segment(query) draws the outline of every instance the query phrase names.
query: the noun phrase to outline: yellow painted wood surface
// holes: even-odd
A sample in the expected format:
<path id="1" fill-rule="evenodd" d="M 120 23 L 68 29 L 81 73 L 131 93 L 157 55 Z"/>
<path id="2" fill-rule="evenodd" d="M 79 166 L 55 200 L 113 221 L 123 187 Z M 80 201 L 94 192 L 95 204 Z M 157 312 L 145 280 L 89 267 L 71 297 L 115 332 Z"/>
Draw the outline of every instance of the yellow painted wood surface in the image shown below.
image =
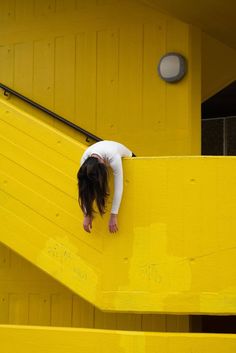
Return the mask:
<path id="1" fill-rule="evenodd" d="M 235 15 L 236 11 L 236 4 L 233 0 L 219 1 L 215 1 L 214 3 L 210 0 L 200 0 L 197 2 L 194 0 L 168 0 L 170 1 L 162 0 L 139 0 L 142 2 L 152 6 L 162 11 L 165 11 L 182 20 L 197 26 L 210 36 L 220 41 L 230 47 L 236 49 L 236 40 L 235 36 L 236 30 L 236 19 Z"/>
<path id="2" fill-rule="evenodd" d="M 177 316 L 179 315 L 143 314 L 107 313 L 101 311 L 75 294 L 48 275 L 5 246 L 0 243 L 0 324 L 23 325 L 59 326 L 70 327 L 125 330 L 133 331 L 180 332 L 188 332 L 190 329 L 190 318 L 186 315 Z"/>
<path id="3" fill-rule="evenodd" d="M 99 352 L 104 353 L 109 352 L 126 353 L 171 353 L 175 352 L 186 353 L 192 352 L 211 353 L 235 353 L 236 347 L 236 335 L 224 334 L 220 335 L 214 334 L 196 334 L 146 333 L 96 330 L 55 328 L 7 326 L 0 326 L 0 332 L 1 346 L 5 353 L 19 353 L 23 352 L 28 353 L 39 353 L 43 352 L 48 353 L 71 353 L 78 352 L 90 353 Z"/>
<path id="4" fill-rule="evenodd" d="M 114 311 L 157 313 L 216 313 L 220 314 L 235 313 L 236 261 L 236 241 L 234 236 L 236 225 L 234 208 L 236 199 L 235 180 L 236 173 L 235 157 L 189 157 L 137 158 L 124 160 L 124 194 L 119 216 L 119 233 L 112 236 L 107 229 L 108 214 L 103 220 L 97 216 L 94 222 L 93 233 L 89 235 L 83 232 L 81 226 L 82 216 L 77 203 L 77 187 L 76 174 L 84 146 L 21 110 L 9 100 L 2 100 L 0 106 L 0 150 L 1 156 L 0 173 L 1 201 L 0 210 L 2 231 L 0 237 L 1 242 L 8 246 L 84 298 L 102 309 Z"/>
<path id="5" fill-rule="evenodd" d="M 125 0 L 57 1 L 16 1 L 6 0 L 0 4 L 0 72 L 1 82 L 7 85 L 104 139 L 118 140 L 128 145 L 138 155 L 183 155 L 200 154 L 200 93 L 201 63 L 200 32 L 188 25 L 137 1 Z M 177 84 L 167 84 L 159 78 L 157 71 L 158 64 L 163 54 L 176 51 L 186 57 L 188 64 L 188 73 L 184 80 Z"/>
<path id="6" fill-rule="evenodd" d="M 203 33 L 202 36 L 202 100 L 205 101 L 206 100 L 224 88 L 231 83 L 236 80 L 236 69 L 235 65 L 236 55 L 236 49 L 231 48 L 227 46 L 223 43 Z"/>

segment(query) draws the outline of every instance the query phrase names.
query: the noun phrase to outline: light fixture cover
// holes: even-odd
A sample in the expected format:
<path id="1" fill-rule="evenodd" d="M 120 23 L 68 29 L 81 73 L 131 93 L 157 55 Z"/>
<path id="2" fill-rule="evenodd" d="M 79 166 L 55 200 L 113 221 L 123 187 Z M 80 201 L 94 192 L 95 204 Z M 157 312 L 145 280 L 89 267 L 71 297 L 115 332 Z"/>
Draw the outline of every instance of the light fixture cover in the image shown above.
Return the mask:
<path id="1" fill-rule="evenodd" d="M 179 81 L 185 76 L 187 69 L 186 59 L 181 55 L 177 53 L 168 53 L 162 57 L 159 63 L 158 67 L 158 71 L 161 78 L 167 82 L 174 83 Z"/>

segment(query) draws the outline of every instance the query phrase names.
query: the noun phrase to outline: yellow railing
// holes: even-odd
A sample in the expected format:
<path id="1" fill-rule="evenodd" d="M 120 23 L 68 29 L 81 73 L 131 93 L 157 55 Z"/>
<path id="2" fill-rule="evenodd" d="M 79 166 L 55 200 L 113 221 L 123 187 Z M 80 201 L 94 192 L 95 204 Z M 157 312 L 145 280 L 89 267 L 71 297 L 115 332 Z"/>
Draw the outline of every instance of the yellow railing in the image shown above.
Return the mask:
<path id="1" fill-rule="evenodd" d="M 97 352 L 136 353 L 154 353 L 158 352 L 165 353 L 170 353 L 174 352 L 179 353 L 199 352 L 204 353 L 234 353 L 236 349 L 236 335 L 230 334 L 190 334 L 168 333 L 147 333 L 120 331 L 93 330 L 91 329 L 74 329 L 43 327 L 21 326 L 0 326 L 0 337 L 2 350 L 6 353 L 29 353 L 39 353 L 43 352 L 58 353 L 72 353 L 76 352 L 91 353 Z"/>

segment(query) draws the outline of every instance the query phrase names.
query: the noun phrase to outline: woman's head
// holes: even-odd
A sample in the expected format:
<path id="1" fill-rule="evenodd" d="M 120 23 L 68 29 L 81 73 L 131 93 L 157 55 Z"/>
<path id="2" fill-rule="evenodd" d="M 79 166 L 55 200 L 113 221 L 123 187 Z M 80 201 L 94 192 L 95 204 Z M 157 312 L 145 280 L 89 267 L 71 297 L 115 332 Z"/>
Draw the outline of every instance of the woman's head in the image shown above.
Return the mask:
<path id="1" fill-rule="evenodd" d="M 85 161 L 80 168 L 77 175 L 78 180 L 79 196 L 79 203 L 82 210 L 85 214 L 92 217 L 94 213 L 93 204 L 95 200 L 100 214 L 102 215 L 105 213 L 106 201 L 109 194 L 108 183 L 108 172 L 107 168 L 105 164 L 100 162 L 98 158 L 94 157 L 88 157 Z"/>

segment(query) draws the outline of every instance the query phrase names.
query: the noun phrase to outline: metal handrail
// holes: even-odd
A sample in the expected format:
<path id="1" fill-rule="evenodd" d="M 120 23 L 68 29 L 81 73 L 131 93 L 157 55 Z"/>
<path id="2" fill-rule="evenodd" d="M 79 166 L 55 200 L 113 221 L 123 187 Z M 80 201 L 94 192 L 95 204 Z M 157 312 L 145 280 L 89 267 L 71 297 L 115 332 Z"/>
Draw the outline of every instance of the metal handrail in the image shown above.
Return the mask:
<path id="1" fill-rule="evenodd" d="M 90 138 L 93 140 L 97 141 L 101 141 L 102 139 L 90 133 L 84 129 L 53 112 L 39 104 L 35 102 L 21 94 L 10 88 L 0 83 L 0 89 L 1 87 L 4 91 L 4 95 L 8 95 L 6 94 L 9 93 L 28 103 L 38 109 L 42 111 L 56 119 L 68 126 L 81 133 L 85 135 L 87 139 Z"/>

